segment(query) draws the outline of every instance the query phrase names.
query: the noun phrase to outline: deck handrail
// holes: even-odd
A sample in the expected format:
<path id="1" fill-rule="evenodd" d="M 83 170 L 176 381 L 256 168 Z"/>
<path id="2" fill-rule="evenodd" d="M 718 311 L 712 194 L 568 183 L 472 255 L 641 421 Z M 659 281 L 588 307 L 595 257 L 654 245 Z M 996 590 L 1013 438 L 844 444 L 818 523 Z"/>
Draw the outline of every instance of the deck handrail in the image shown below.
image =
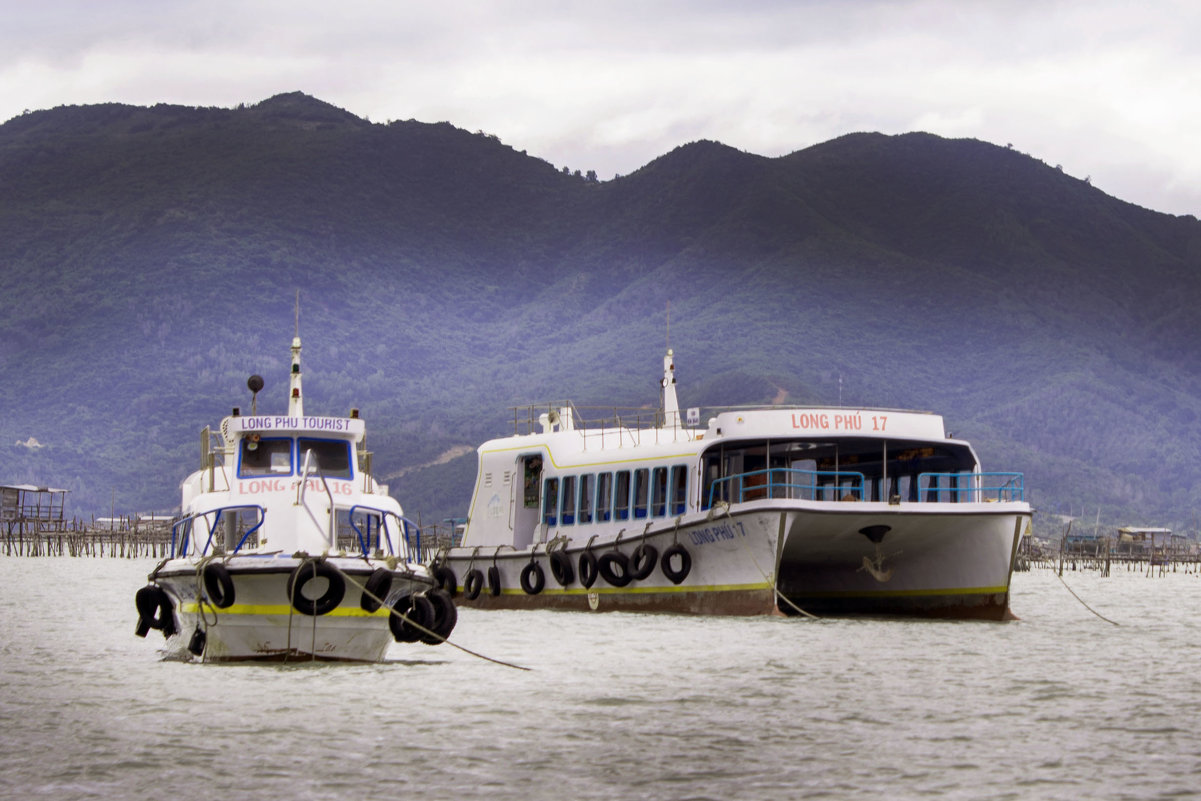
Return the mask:
<path id="1" fill-rule="evenodd" d="M 863 473 L 852 471 L 820 471 L 789 468 L 768 468 L 730 475 L 715 480 L 710 487 L 705 508 L 711 508 L 717 500 L 735 503 L 763 499 L 785 499 L 819 501 L 866 500 L 867 480 Z M 1024 502 L 1024 474 L 1017 472 L 963 472 L 959 473 L 922 473 L 917 476 L 909 496 L 910 502 L 929 503 L 1002 502 Z"/>
<path id="2" fill-rule="evenodd" d="M 177 550 L 177 535 L 181 527 L 187 525 L 187 529 L 183 533 L 178 542 L 180 555 L 186 555 L 194 521 L 198 518 L 205 518 L 209 515 L 214 515 L 203 549 L 199 552 L 201 556 L 206 556 L 212 544 L 213 537 L 222 518 L 222 514 L 228 510 L 255 509 L 259 514 L 258 522 L 243 534 L 233 551 L 237 553 L 252 534 L 260 528 L 265 520 L 266 512 L 264 506 L 253 504 L 232 504 L 194 513 L 173 523 L 171 530 L 171 558 L 176 558 Z"/>
<path id="3" fill-rule="evenodd" d="M 790 468 L 769 468 L 721 477 L 710 486 L 707 508 L 711 508 L 715 501 L 742 502 L 750 500 L 783 498 L 805 500 L 824 500 L 818 495 L 824 495 L 828 492 L 835 493 L 834 500 L 842 500 L 846 493 L 850 493 L 857 501 L 864 498 L 865 477 L 862 473 L 853 471 L 819 471 Z"/>

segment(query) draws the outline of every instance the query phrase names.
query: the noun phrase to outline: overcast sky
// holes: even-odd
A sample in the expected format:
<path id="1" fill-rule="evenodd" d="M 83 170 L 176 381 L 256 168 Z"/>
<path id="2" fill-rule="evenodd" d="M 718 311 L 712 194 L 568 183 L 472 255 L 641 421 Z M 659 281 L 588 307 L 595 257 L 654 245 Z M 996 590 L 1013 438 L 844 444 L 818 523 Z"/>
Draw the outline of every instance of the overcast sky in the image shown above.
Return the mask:
<path id="1" fill-rule="evenodd" d="M 376 122 L 410 118 L 496 134 L 505 143 L 563 167 L 596 171 L 602 180 L 629 173 L 682 143 L 709 138 L 765 157 L 782 155 L 849 133 L 926 131 L 948 137 L 970 137 L 1016 148 L 1120 198 L 1163 212 L 1201 215 L 1201 3 L 1189 1 L 1045 0 L 1022 2 L 970 0 L 759 0 L 667 2 L 629 0 L 454 2 L 316 0 L 0 0 L 0 120 L 59 105 L 111 102 L 231 107 L 297 89 Z"/>

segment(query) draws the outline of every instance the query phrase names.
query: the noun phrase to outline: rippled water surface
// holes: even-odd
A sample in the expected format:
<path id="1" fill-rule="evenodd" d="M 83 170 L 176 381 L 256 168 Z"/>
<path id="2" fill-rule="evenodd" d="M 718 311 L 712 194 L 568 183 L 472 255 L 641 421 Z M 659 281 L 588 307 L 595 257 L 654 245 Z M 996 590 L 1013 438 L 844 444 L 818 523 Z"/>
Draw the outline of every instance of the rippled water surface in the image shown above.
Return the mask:
<path id="1" fill-rule="evenodd" d="M 445 646 L 394 645 L 386 665 L 203 665 L 161 661 L 161 634 L 136 639 L 133 596 L 154 563 L 142 560 L 0 557 L 0 743 L 0 797 L 13 798 L 339 798 L 650 799 L 773 799 L 806 798 L 1136 799 L 1201 797 L 1201 576 L 1069 573 L 1066 584 L 1114 626 L 1092 614 L 1049 570 L 1016 575 L 1012 606 L 1021 621 L 1002 623 L 861 620 L 729 619 L 609 614 L 462 611 L 452 640 L 472 651 L 530 668 L 520 672 Z"/>

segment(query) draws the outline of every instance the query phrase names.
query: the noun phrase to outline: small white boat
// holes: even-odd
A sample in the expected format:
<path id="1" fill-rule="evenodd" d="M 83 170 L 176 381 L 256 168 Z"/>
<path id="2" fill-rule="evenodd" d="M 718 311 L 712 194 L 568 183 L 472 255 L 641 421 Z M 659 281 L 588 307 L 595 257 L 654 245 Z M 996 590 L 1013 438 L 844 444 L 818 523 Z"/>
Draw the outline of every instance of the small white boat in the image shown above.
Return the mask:
<path id="1" fill-rule="evenodd" d="M 371 475 L 371 454 L 365 450 L 365 425 L 355 409 L 348 418 L 306 416 L 303 407 L 300 364 L 301 342 L 294 337 L 287 414 L 275 415 L 233 413 L 222 421 L 219 433 L 202 431 L 202 468 L 182 483 L 182 517 L 173 527 L 170 557 L 158 564 L 136 596 L 139 637 L 156 628 L 171 641 L 168 648 L 204 661 L 305 659 L 380 661 L 393 641 L 440 643 L 451 633 L 458 615 L 448 593 L 435 587 L 427 568 L 410 560 L 409 538 L 420 534 L 403 516 L 401 507 Z M 263 379 L 253 375 L 247 385 L 256 396 Z"/>
<path id="2" fill-rule="evenodd" d="M 440 585 L 462 596 L 459 604 L 484 608 L 543 608 L 751 615 L 776 613 L 913 615 L 958 618 L 1006 619 L 1015 552 L 1031 518 L 1020 473 L 985 473 L 969 443 L 949 437 L 938 415 L 908 411 L 779 406 L 718 410 L 701 427 L 698 408 L 681 414 L 676 395 L 673 355 L 666 351 L 659 409 L 645 426 L 632 414 L 589 424 L 570 402 L 529 408 L 515 414 L 516 433 L 480 445 L 477 481 L 460 544 L 440 550 L 431 566 Z"/>

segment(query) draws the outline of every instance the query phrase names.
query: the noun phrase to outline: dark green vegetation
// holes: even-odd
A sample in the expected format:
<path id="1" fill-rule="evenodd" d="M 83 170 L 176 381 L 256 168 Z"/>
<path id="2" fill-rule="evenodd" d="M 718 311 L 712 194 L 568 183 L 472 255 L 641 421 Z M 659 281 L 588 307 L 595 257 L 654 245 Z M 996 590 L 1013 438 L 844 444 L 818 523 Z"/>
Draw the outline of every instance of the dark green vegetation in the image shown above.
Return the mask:
<path id="1" fill-rule="evenodd" d="M 299 93 L 238 109 L 71 107 L 25 114 L 0 126 L 0 265 L 4 274 L 0 324 L 0 480 L 66 487 L 76 514 L 173 508 L 178 481 L 198 464 L 198 430 L 249 400 L 244 378 L 255 371 L 267 379 L 259 411 L 283 412 L 294 295 L 299 290 L 308 412 L 333 415 L 361 407 L 379 472 L 411 514 L 427 521 L 465 513 L 474 473 L 474 453 L 434 465 L 445 452 L 509 432 L 510 405 L 567 397 L 582 405 L 656 405 L 669 306 L 682 406 L 770 401 L 874 406 L 923 408 L 943 413 L 949 429 L 974 442 L 987 470 L 1024 470 L 1031 499 L 1045 511 L 1097 510 L 1111 522 L 1192 526 L 1201 493 L 1201 360 L 1193 314 L 1201 294 L 1201 223 L 1131 206 L 1022 153 L 977 141 L 858 133 L 771 160 L 705 141 L 682 146 L 628 176 L 602 183 L 574 177 L 483 134 L 410 121 L 375 125 Z"/>

